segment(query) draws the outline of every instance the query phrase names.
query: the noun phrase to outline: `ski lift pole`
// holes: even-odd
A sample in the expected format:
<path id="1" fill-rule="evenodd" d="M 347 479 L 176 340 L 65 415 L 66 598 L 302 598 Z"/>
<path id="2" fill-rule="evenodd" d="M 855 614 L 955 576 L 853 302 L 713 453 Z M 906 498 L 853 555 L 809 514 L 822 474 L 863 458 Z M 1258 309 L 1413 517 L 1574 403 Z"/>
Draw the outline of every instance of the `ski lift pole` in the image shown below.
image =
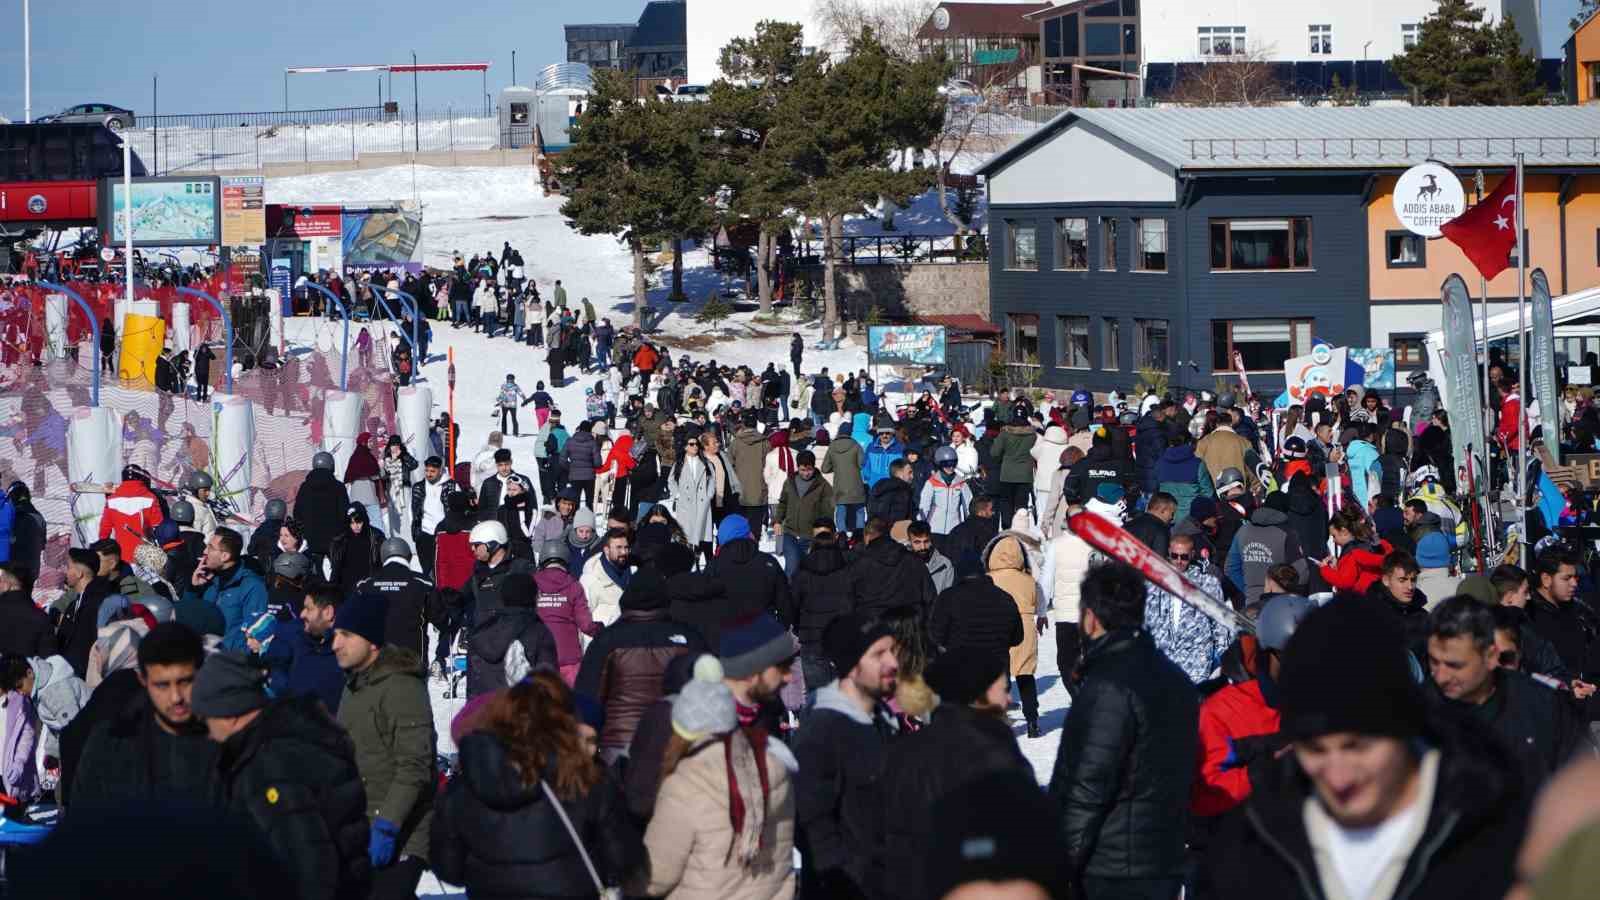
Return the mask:
<path id="1" fill-rule="evenodd" d="M 40 285 L 48 290 L 59 292 L 73 300 L 85 315 L 89 322 L 93 337 L 94 362 L 91 389 L 91 407 L 98 407 L 101 379 L 102 364 L 101 355 L 101 337 L 100 320 L 88 302 L 75 291 L 62 284 L 40 281 Z"/>
<path id="2" fill-rule="evenodd" d="M 372 284 L 374 298 L 390 319 L 395 322 L 399 336 L 415 352 L 416 344 L 414 336 L 408 335 L 400 325 L 400 317 L 396 315 L 394 309 L 384 298 L 384 294 L 388 293 L 387 289 Z"/>
<path id="3" fill-rule="evenodd" d="M 375 293 L 396 295 L 402 302 L 402 310 L 410 312 L 412 328 L 408 341 L 414 352 L 420 354 L 420 308 L 415 298 L 406 292 L 396 289 L 390 289 L 373 285 Z M 383 308 L 390 313 L 391 318 L 397 318 L 386 303 Z M 420 366 L 423 361 L 419 359 L 416 364 Z"/>
<path id="4" fill-rule="evenodd" d="M 306 286 L 319 292 L 332 302 L 339 309 L 343 319 L 343 344 L 341 360 L 340 391 L 347 391 L 347 370 L 349 343 L 349 331 L 350 317 L 348 309 L 339 297 L 320 285 L 308 279 Z"/>
<path id="5" fill-rule="evenodd" d="M 226 390 L 229 395 L 233 394 L 233 362 L 234 330 L 231 318 L 224 305 L 213 295 L 196 289 L 180 286 L 175 288 L 179 293 L 204 300 L 217 310 L 223 320 L 225 333 L 225 362 Z"/>
<path id="6" fill-rule="evenodd" d="M 454 396 L 456 381 L 456 370 L 454 362 L 454 349 L 452 345 L 448 351 L 447 383 L 448 387 L 448 408 L 449 420 L 446 432 L 447 452 L 449 457 L 451 478 L 455 478 L 455 468 L 456 464 L 455 445 L 456 422 L 454 414 Z"/>

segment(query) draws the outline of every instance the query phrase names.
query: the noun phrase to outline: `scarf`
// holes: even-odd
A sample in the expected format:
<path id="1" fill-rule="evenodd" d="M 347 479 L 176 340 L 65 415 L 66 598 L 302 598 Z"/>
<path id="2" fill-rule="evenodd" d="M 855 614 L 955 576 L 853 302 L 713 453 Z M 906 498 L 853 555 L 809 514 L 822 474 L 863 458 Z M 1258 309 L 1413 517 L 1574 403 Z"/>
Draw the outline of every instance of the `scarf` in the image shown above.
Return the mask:
<path id="1" fill-rule="evenodd" d="M 787 431 L 775 431 L 769 438 L 769 446 L 777 453 L 778 466 L 783 473 L 787 474 L 795 471 L 794 453 L 789 445 L 789 437 Z"/>
<path id="2" fill-rule="evenodd" d="M 760 853 L 767 814 L 767 800 L 770 789 L 765 748 L 768 739 L 764 731 L 740 729 L 722 737 L 729 790 L 730 819 L 734 836 L 727 855 L 726 861 L 737 860 L 741 868 L 752 869 Z"/>
<path id="3" fill-rule="evenodd" d="M 371 433 L 364 432 L 357 438 L 357 443 L 348 462 L 344 478 L 344 483 L 349 484 L 359 480 L 374 478 L 380 475 L 378 461 L 369 448 Z"/>

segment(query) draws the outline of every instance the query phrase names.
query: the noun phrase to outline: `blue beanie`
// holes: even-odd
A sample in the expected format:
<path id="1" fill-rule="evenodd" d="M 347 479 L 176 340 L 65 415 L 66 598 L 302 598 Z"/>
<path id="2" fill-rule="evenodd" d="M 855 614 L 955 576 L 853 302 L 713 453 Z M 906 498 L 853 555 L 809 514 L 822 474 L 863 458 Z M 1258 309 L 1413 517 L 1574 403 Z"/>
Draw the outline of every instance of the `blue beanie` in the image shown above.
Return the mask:
<path id="1" fill-rule="evenodd" d="M 1125 492 L 1121 485 L 1111 482 L 1105 482 L 1098 486 L 1096 493 L 1096 497 L 1102 502 L 1114 504 L 1124 499 Z"/>
<path id="2" fill-rule="evenodd" d="M 765 612 L 724 626 L 721 631 L 718 654 L 725 675 L 730 678 L 745 678 L 795 657 L 799 649 L 797 641 L 771 612 Z"/>
<path id="3" fill-rule="evenodd" d="M 750 530 L 748 522 L 742 515 L 732 514 L 723 519 L 717 530 L 717 542 L 719 546 L 725 545 L 733 541 L 750 537 Z"/>
<path id="4" fill-rule="evenodd" d="M 359 593 L 350 597 L 337 608 L 334 625 L 335 630 L 343 630 L 363 638 L 375 646 L 381 647 L 385 642 L 386 620 L 388 603 L 383 595 L 372 593 Z"/>

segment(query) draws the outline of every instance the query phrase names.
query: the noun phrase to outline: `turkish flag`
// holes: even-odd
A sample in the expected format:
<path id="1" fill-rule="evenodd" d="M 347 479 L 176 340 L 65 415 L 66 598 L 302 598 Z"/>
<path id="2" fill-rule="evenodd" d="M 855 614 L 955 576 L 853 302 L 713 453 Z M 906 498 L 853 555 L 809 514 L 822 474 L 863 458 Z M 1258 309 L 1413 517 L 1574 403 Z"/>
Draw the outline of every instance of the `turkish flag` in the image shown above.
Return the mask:
<path id="1" fill-rule="evenodd" d="M 1520 201 L 1520 193 L 1516 188 L 1516 178 L 1514 172 L 1502 180 L 1498 187 L 1479 203 L 1441 227 L 1441 233 L 1459 247 L 1485 279 L 1491 279 L 1509 267 L 1510 255 L 1517 247 L 1517 205 Z"/>

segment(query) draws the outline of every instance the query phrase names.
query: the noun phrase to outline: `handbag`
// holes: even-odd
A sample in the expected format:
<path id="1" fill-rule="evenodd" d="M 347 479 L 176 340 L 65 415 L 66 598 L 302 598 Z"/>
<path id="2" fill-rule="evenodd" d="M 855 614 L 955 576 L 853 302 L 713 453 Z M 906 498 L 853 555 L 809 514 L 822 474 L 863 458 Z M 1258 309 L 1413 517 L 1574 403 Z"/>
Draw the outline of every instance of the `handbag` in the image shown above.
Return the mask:
<path id="1" fill-rule="evenodd" d="M 569 835 L 572 839 L 589 873 L 599 895 L 606 900 L 620 900 L 622 894 L 620 888 L 606 888 L 592 860 L 561 802 L 546 782 L 541 778 L 540 786 L 547 799 L 552 805 Z"/>

